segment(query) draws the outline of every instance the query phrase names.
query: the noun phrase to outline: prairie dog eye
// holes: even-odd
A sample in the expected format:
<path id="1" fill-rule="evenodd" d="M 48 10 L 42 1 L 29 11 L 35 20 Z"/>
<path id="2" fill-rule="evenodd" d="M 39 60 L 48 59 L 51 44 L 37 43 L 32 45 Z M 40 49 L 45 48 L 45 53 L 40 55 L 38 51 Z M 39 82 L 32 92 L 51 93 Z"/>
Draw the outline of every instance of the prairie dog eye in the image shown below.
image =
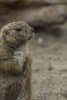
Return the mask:
<path id="1" fill-rule="evenodd" d="M 17 28 L 14 30 L 18 31 L 22 31 L 22 29 L 21 28 Z"/>

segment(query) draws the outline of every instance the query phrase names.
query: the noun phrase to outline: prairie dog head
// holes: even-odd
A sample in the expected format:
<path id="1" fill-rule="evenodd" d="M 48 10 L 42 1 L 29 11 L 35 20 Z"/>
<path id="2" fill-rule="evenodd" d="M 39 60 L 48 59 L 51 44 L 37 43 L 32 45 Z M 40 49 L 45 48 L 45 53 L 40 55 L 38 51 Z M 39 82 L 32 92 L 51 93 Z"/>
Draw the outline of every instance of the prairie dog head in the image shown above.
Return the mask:
<path id="1" fill-rule="evenodd" d="M 2 37 L 6 43 L 12 47 L 16 46 L 20 46 L 18 45 L 23 44 L 23 42 L 25 42 L 29 40 L 33 37 L 34 31 L 35 30 L 26 23 L 22 21 L 17 21 L 19 22 L 14 22 L 10 23 L 7 25 L 6 25 L 1 29 Z"/>

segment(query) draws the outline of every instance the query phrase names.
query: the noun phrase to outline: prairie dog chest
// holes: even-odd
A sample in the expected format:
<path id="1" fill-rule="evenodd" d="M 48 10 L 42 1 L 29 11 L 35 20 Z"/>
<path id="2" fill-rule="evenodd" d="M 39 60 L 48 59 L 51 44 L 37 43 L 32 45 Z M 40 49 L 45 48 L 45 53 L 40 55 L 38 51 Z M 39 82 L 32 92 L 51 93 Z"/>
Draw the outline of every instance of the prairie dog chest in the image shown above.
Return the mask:
<path id="1" fill-rule="evenodd" d="M 23 46 L 19 48 L 15 51 L 14 56 L 14 58 L 16 58 L 18 62 L 20 67 L 22 68 L 24 63 L 27 56 L 27 53 L 28 51 L 26 46 Z"/>

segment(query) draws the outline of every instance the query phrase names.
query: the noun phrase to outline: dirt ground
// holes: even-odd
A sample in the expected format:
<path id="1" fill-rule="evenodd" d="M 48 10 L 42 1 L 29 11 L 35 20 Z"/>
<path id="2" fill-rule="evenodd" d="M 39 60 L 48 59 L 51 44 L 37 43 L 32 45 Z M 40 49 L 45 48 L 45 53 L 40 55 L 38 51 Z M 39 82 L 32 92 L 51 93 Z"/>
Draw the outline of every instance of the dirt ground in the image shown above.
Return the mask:
<path id="1" fill-rule="evenodd" d="M 35 37 L 31 42 L 31 46 L 30 46 L 32 53 L 33 58 L 32 73 L 32 100 L 67 100 L 67 25 L 63 26 L 62 27 L 62 32 L 60 32 L 60 36 L 58 37 L 55 36 L 51 34 L 45 33 L 44 31 L 38 32 L 36 33 Z"/>

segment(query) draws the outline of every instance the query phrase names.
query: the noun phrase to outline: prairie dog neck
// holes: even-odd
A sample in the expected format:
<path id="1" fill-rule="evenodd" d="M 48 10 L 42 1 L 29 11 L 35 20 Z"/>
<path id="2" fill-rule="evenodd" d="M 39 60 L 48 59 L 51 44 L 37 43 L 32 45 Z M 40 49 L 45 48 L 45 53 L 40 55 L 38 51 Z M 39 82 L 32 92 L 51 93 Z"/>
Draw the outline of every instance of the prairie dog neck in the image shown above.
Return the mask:
<path id="1" fill-rule="evenodd" d="M 27 44 L 26 45 L 22 45 L 22 46 L 15 50 L 14 54 L 14 58 L 16 58 L 18 62 L 20 67 L 23 68 L 23 65 L 25 61 L 25 57 L 26 58 L 28 53 L 28 49 Z"/>

